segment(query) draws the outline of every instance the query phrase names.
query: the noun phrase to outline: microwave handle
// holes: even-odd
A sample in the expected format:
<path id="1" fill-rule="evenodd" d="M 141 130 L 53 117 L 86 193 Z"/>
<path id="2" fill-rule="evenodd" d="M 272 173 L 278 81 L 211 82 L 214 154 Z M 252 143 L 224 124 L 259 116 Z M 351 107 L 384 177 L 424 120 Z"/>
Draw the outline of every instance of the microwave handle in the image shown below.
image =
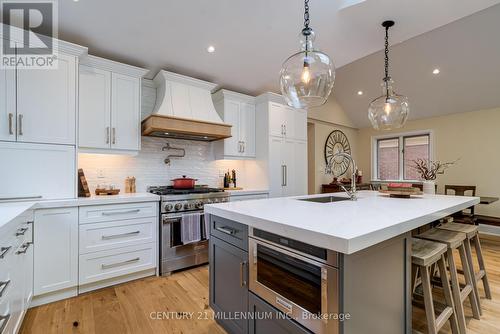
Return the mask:
<path id="1" fill-rule="evenodd" d="M 246 276 L 247 270 L 246 270 L 248 263 L 247 261 L 244 261 L 240 263 L 240 286 L 243 287 L 247 285 Z"/>

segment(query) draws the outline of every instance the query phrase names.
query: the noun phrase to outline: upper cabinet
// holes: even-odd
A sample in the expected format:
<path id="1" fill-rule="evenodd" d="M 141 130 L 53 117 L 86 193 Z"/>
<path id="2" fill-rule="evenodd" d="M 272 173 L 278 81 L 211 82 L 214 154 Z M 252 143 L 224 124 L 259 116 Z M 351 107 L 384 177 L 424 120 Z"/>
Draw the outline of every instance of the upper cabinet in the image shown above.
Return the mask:
<path id="1" fill-rule="evenodd" d="M 28 69 L 24 68 L 0 69 L 0 141 L 53 144 L 76 145 L 76 91 L 77 87 L 76 72 L 78 57 L 87 49 L 60 41 L 59 42 L 59 49 L 56 55 L 57 66 L 49 69 Z"/>
<path id="2" fill-rule="evenodd" d="M 269 107 L 269 135 L 274 136 L 298 140 L 307 140 L 307 112 L 302 109 L 296 109 L 281 103 L 273 102 L 269 102 L 268 109 Z"/>
<path id="3" fill-rule="evenodd" d="M 253 97 L 226 90 L 220 90 L 213 94 L 214 105 L 217 111 L 225 123 L 231 125 L 231 137 L 218 144 L 218 155 L 223 158 L 232 159 L 238 158 L 241 159 L 251 159 L 256 157 L 256 144 L 255 133 L 256 119 L 255 98 Z"/>
<path id="4" fill-rule="evenodd" d="M 87 56 L 81 60 L 79 68 L 79 136 L 78 145 L 81 151 L 128 153 L 136 153 L 140 148 L 140 119 L 141 97 L 141 79 L 148 71 L 143 69 L 92 56 Z"/>
<path id="5" fill-rule="evenodd" d="M 58 66 L 54 69 L 41 70 L 21 69 L 17 71 L 17 140 L 24 142 L 59 144 L 75 144 L 76 123 L 76 57 L 59 53 L 57 58 Z"/>

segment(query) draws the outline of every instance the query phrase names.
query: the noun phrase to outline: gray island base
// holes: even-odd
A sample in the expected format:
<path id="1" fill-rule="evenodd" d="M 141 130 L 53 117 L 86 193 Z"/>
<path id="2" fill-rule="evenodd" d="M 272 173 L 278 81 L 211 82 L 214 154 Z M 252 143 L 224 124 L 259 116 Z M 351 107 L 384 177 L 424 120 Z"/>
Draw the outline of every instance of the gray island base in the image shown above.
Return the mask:
<path id="1" fill-rule="evenodd" d="M 210 228 L 210 304 L 217 322 L 230 333 L 273 334 L 313 333 L 352 334 L 376 333 L 387 334 L 411 333 L 411 297 L 410 290 L 411 262 L 411 230 L 475 204 L 477 198 L 446 196 L 425 196 L 413 202 L 397 199 L 389 199 L 372 192 L 362 192 L 358 202 L 347 201 L 328 204 L 304 201 L 297 198 L 283 198 L 210 205 L 205 209 Z M 388 214 L 391 220 L 379 221 L 366 226 L 364 219 L 371 214 L 376 219 L 375 204 L 401 208 Z M 309 210 L 309 220 L 303 220 L 303 210 Z M 405 212 L 405 205 L 413 207 L 412 212 Z M 336 216 L 344 218 L 340 224 Z M 421 208 L 415 208 L 413 204 L 420 204 Z M 329 242 L 331 247 L 323 247 Z M 317 234 L 323 228 L 322 235 Z"/>

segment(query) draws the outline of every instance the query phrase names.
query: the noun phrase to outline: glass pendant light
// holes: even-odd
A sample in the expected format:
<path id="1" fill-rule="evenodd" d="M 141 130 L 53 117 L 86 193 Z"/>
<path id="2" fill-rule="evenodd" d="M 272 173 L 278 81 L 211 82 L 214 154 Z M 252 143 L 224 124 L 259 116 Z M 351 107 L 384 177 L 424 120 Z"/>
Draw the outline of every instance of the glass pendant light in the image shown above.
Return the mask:
<path id="1" fill-rule="evenodd" d="M 382 82 L 382 95 L 370 103 L 368 115 L 374 129 L 379 130 L 389 130 L 402 127 L 406 123 L 409 113 L 409 106 L 408 97 L 395 93 L 393 89 L 393 81 L 389 75 L 389 54 L 388 29 L 394 25 L 394 21 L 385 21 L 381 24 L 385 29 L 385 76 Z"/>
<path id="2" fill-rule="evenodd" d="M 310 21 L 309 16 L 309 0 L 305 0 L 304 27 L 300 34 L 301 51 L 291 56 L 283 63 L 280 75 L 280 83 L 281 91 L 288 105 L 297 108 L 308 108 L 322 105 L 326 102 L 331 92 L 335 78 L 335 70 L 334 65 L 329 56 L 318 50 L 314 49 L 313 44 L 315 37 L 315 32 L 309 26 Z"/>

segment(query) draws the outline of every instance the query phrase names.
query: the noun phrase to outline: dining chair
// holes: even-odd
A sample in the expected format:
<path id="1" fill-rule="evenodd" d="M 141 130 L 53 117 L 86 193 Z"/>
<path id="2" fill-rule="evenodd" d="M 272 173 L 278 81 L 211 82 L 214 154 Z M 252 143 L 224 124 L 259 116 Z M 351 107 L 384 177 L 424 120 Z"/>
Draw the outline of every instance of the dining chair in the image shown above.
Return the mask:
<path id="1" fill-rule="evenodd" d="M 476 186 L 452 185 L 445 185 L 445 189 L 444 193 L 445 195 L 466 196 L 476 196 Z M 462 222 L 472 224 L 476 224 L 476 218 L 474 214 L 474 206 L 473 206 L 457 214 L 459 215 L 454 215 L 454 220 L 458 222 Z"/>

